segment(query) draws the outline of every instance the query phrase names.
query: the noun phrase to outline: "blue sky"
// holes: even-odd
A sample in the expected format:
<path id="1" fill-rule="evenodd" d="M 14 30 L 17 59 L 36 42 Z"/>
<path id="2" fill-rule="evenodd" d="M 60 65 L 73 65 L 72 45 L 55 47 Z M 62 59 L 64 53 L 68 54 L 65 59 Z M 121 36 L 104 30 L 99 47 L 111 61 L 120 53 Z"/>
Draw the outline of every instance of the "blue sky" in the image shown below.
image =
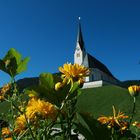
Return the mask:
<path id="1" fill-rule="evenodd" d="M 140 27 L 140 0 L 1 0 L 0 3 L 0 58 L 3 58 L 6 53 L 11 47 L 22 53 L 23 57 L 30 56 L 30 60 L 27 71 L 16 77 L 18 79 L 26 77 L 31 77 L 38 76 L 42 72 L 49 72 L 53 73 L 58 71 L 58 67 L 62 65 L 66 62 L 73 62 L 73 56 L 76 43 L 77 29 L 78 21 L 78 17 L 81 16 L 82 30 L 86 48 L 88 52 L 105 64 L 113 74 L 116 77 L 121 80 L 136 79 L 140 79 Z M 0 71 L 0 85 L 2 85 L 8 81 L 9 77 L 4 73 Z"/>

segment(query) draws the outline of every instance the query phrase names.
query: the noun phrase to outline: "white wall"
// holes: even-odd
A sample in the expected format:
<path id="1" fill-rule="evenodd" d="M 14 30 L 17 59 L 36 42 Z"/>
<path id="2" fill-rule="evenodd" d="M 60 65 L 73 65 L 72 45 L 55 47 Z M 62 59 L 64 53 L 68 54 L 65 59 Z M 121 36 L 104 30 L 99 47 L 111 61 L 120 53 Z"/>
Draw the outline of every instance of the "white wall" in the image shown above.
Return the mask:
<path id="1" fill-rule="evenodd" d="M 99 81 L 97 81 L 84 83 L 83 88 L 88 88 L 99 87 L 103 86 L 103 81 L 101 80 Z"/>

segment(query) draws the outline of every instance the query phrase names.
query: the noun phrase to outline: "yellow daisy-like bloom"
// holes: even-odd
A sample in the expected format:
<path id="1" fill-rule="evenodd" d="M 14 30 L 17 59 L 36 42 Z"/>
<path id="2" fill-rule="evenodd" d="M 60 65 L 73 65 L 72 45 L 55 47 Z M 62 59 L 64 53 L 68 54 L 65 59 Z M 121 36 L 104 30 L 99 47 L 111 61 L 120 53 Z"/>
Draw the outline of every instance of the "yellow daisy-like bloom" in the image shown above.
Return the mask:
<path id="1" fill-rule="evenodd" d="M 25 115 L 19 115 L 21 116 L 17 117 L 15 124 L 16 122 L 16 126 L 14 131 L 17 135 L 18 134 L 25 130 L 26 128 L 26 124 L 27 124 L 26 120 Z"/>
<path id="2" fill-rule="evenodd" d="M 83 66 L 78 64 L 73 64 L 73 65 L 70 63 L 66 63 L 68 64 L 64 64 L 63 67 L 59 67 L 59 70 L 62 74 L 62 76 L 65 80 L 65 78 L 69 81 L 67 82 L 72 82 L 72 83 L 76 81 L 83 82 L 84 82 L 83 79 L 85 77 L 89 75 L 89 69 Z"/>
<path id="3" fill-rule="evenodd" d="M 10 91 L 11 85 L 12 84 L 7 83 L 9 84 L 4 85 L 0 91 L 1 94 L 5 94 L 9 89 Z"/>
<path id="4" fill-rule="evenodd" d="M 10 90 L 11 86 L 11 84 L 7 83 L 9 84 L 4 85 L 0 90 L 0 100 L 4 100 L 5 97 L 4 96 L 6 92 Z"/>
<path id="5" fill-rule="evenodd" d="M 119 111 L 117 115 L 114 105 L 113 108 L 113 116 L 108 116 L 110 117 L 103 116 L 98 118 L 98 121 L 102 123 L 100 124 L 107 124 L 108 128 L 113 128 L 111 127 L 118 128 L 119 128 L 120 131 L 122 132 L 122 131 L 127 129 L 128 125 L 128 121 L 127 123 L 124 119 L 126 119 L 130 117 L 123 115 L 125 114 Z"/>
<path id="6" fill-rule="evenodd" d="M 36 124 L 37 118 L 42 119 L 46 119 L 50 118 L 51 119 L 55 119 L 57 111 L 54 105 L 50 103 L 40 99 L 38 99 L 34 97 L 32 97 L 28 102 L 27 106 L 25 110 L 25 114 L 23 114 L 18 117 L 17 117 L 15 125 L 16 126 L 14 132 L 15 134 L 19 134 L 23 132 L 27 127 L 27 123 L 34 124 L 32 125 Z"/>
<path id="7" fill-rule="evenodd" d="M 2 130 L 2 137 L 4 137 L 6 135 L 10 136 L 12 134 L 9 128 L 7 127 L 3 127 Z"/>
<path id="8" fill-rule="evenodd" d="M 135 97 L 136 96 L 140 93 L 140 86 L 134 85 L 128 87 L 128 92 L 129 90 L 130 95 Z"/>
<path id="9" fill-rule="evenodd" d="M 26 110 L 26 115 L 27 119 L 32 120 L 30 121 L 34 121 L 37 117 L 46 118 L 53 118 L 51 119 L 55 118 L 56 114 L 56 109 L 54 105 L 50 103 L 43 100 L 42 100 L 35 98 L 31 98 L 28 103 Z"/>

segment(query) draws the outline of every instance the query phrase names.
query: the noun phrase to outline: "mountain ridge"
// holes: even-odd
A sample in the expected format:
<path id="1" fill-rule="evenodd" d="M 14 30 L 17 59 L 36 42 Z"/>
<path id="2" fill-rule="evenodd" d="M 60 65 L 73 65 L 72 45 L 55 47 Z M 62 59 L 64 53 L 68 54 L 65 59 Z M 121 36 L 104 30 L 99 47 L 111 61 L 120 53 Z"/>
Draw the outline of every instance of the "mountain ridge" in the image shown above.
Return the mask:
<path id="1" fill-rule="evenodd" d="M 17 84 L 20 90 L 21 89 L 22 90 L 26 88 L 34 85 L 38 85 L 39 83 L 39 77 L 29 77 L 25 78 L 17 80 Z M 120 81 L 120 86 L 119 84 L 120 87 L 127 88 L 132 85 L 140 85 L 140 80 L 126 80 L 124 81 Z"/>

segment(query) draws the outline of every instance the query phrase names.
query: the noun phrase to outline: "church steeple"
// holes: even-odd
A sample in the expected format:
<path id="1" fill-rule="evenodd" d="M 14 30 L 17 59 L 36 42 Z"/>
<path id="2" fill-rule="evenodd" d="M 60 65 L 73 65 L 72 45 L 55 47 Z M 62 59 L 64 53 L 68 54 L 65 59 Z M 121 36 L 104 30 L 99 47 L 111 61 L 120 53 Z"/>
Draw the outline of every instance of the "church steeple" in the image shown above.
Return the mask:
<path id="1" fill-rule="evenodd" d="M 84 46 L 84 42 L 81 28 L 81 23 L 80 22 L 81 18 L 79 16 L 78 20 L 79 18 L 78 25 L 78 30 L 77 39 L 77 43 L 79 43 L 79 45 L 81 49 L 81 50 L 85 50 Z"/>
<path id="2" fill-rule="evenodd" d="M 77 38 L 76 47 L 74 55 L 74 63 L 76 63 L 80 65 L 83 64 L 83 61 L 86 54 L 85 45 L 84 47 L 84 42 L 82 34 L 81 25 L 80 21 L 80 17 L 79 16 L 78 27 L 78 31 Z"/>

